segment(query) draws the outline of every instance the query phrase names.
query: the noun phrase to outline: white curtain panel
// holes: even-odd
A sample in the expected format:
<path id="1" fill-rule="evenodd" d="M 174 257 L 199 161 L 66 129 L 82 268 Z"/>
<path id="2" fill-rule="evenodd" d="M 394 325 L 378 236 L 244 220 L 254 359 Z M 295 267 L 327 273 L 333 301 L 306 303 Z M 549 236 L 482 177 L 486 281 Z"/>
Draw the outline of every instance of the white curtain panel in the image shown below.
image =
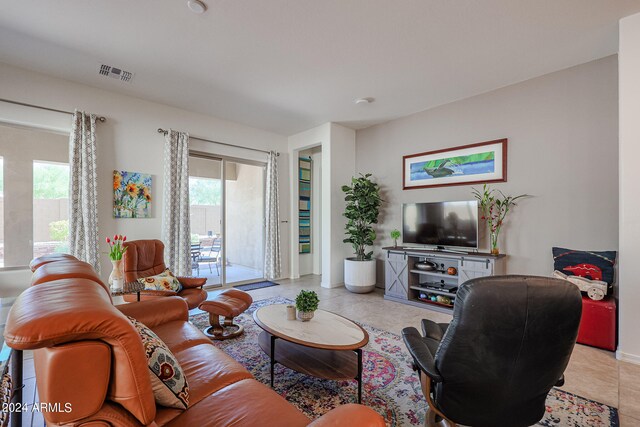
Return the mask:
<path id="1" fill-rule="evenodd" d="M 69 237 L 70 253 L 76 257 L 92 265 L 100 273 L 99 252 L 99 239 L 97 213 L 97 185 L 96 162 L 96 115 L 75 110 L 73 117 L 72 130 L 70 136 L 69 151 L 70 175 L 69 228 Z"/>
<path id="2" fill-rule="evenodd" d="M 192 271 L 191 267 L 190 236 L 189 172 L 188 164 L 189 154 L 188 144 L 189 140 L 188 133 L 169 130 L 165 137 L 164 160 L 164 190 L 162 239 L 165 245 L 164 259 L 169 268 L 178 276 L 190 276 Z"/>
<path id="3" fill-rule="evenodd" d="M 281 259 L 280 246 L 279 223 L 279 202 L 278 183 L 277 154 L 272 151 L 268 154 L 267 170 L 266 174 L 265 217 L 266 229 L 264 269 L 264 276 L 268 279 L 273 279 L 281 277 Z"/>

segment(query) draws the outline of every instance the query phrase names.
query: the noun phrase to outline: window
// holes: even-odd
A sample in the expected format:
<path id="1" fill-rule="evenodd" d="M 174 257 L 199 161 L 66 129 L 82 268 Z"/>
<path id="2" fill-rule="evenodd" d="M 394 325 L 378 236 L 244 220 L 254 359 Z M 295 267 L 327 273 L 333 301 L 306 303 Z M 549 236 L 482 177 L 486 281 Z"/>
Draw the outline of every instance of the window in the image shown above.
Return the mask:
<path id="1" fill-rule="evenodd" d="M 189 186 L 190 204 L 195 205 L 219 206 L 221 203 L 221 179 L 206 178 L 190 176 L 189 179 Z"/>
<path id="2" fill-rule="evenodd" d="M 60 163 L 33 161 L 33 258 L 52 253 L 66 253 L 69 249 L 68 242 L 69 228 L 68 213 L 69 191 L 69 165 Z"/>
<path id="3" fill-rule="evenodd" d="M 220 236 L 221 230 L 221 180 L 217 179 L 189 176 L 189 188 L 191 219 L 190 221 L 191 229 L 191 239 L 194 244 L 199 243 L 201 239 L 207 237 Z"/>
<path id="4" fill-rule="evenodd" d="M 190 169 L 189 184 L 192 267 L 192 275 L 199 277 L 207 277 L 207 283 L 213 285 L 222 283 L 222 271 L 223 267 L 220 260 L 222 248 L 222 195 L 221 160 L 208 160 L 192 157 L 189 164 Z"/>
<path id="5" fill-rule="evenodd" d="M 0 267 L 20 267 L 27 266 L 32 258 L 49 253 L 68 251 L 68 208 L 69 188 L 68 135 L 27 128 L 0 125 L 0 213 Z"/>

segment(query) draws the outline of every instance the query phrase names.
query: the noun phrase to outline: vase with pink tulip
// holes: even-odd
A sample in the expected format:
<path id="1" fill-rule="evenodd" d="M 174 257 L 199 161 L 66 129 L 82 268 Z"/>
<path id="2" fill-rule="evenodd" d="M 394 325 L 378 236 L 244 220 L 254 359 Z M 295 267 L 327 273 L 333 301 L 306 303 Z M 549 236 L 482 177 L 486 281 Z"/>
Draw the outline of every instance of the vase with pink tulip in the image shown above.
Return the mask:
<path id="1" fill-rule="evenodd" d="M 109 237 L 106 238 L 106 242 L 110 247 L 109 256 L 112 263 L 112 271 L 109 277 L 108 282 L 111 288 L 112 292 L 116 292 L 122 290 L 124 285 L 124 271 L 123 256 L 127 249 L 123 244 L 126 240 L 126 236 L 118 235 L 114 235 L 113 240 Z"/>

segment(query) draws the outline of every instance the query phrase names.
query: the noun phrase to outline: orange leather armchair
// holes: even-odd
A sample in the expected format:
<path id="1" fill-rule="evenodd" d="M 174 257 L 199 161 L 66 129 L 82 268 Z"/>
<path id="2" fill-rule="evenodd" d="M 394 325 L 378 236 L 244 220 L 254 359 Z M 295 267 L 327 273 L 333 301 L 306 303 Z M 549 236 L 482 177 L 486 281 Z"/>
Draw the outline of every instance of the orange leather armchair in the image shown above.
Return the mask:
<path id="1" fill-rule="evenodd" d="M 123 256 L 124 266 L 125 281 L 129 283 L 138 279 L 155 275 L 162 273 L 167 268 L 164 262 L 164 244 L 159 240 L 140 240 L 125 242 L 124 245 L 127 249 Z M 144 301 L 169 296 L 180 296 L 187 302 L 189 309 L 195 308 L 207 298 L 207 293 L 201 288 L 206 282 L 206 278 L 182 277 L 177 277 L 183 287 L 180 292 L 151 290 L 145 290 L 141 292 L 140 299 Z M 125 295 L 124 298 L 126 302 L 134 302 L 138 299 L 136 295 Z"/>

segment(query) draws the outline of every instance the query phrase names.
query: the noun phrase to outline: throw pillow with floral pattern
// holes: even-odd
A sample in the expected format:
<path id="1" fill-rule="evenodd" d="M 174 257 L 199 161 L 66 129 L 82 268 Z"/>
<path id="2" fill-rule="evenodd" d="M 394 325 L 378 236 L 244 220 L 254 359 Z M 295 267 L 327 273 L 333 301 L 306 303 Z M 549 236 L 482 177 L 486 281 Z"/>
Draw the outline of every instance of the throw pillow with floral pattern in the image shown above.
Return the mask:
<path id="1" fill-rule="evenodd" d="M 189 386 L 183 370 L 178 361 L 164 342 L 152 331 L 142 323 L 133 318 L 128 316 L 129 319 L 141 337 L 147 360 L 154 396 L 156 403 L 168 407 L 180 409 L 187 409 L 189 400 Z"/>
<path id="2" fill-rule="evenodd" d="M 155 290 L 181 292 L 182 286 L 178 280 L 168 268 L 165 271 L 157 275 L 147 277 L 138 279 L 138 282 L 145 285 L 145 290 Z"/>

